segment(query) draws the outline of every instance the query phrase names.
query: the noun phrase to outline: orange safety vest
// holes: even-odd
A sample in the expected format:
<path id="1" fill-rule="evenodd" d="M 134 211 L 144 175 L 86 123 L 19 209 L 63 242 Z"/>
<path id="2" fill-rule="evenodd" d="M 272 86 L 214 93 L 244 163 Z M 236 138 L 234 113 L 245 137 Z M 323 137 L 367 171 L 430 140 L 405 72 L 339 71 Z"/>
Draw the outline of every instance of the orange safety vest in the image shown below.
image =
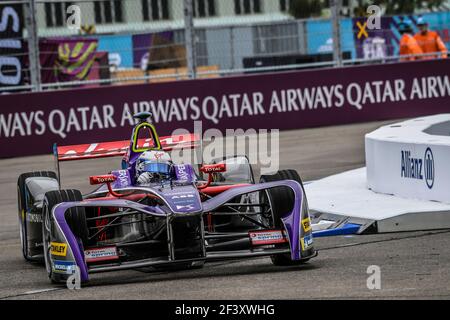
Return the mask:
<path id="1" fill-rule="evenodd" d="M 436 31 L 427 31 L 424 36 L 421 32 L 415 33 L 414 37 L 424 53 L 441 52 L 440 56 L 443 58 L 447 58 L 447 49 L 444 43 Z M 423 56 L 422 60 L 423 59 L 431 59 L 438 58 L 440 55 L 431 55 L 429 56 Z"/>
<path id="2" fill-rule="evenodd" d="M 413 36 L 409 34 L 406 33 L 401 37 L 400 42 L 400 55 L 422 54 L 423 52 L 422 50 Z M 420 57 L 403 57 L 405 58 L 400 58 L 400 61 L 411 61 L 420 59 Z"/>

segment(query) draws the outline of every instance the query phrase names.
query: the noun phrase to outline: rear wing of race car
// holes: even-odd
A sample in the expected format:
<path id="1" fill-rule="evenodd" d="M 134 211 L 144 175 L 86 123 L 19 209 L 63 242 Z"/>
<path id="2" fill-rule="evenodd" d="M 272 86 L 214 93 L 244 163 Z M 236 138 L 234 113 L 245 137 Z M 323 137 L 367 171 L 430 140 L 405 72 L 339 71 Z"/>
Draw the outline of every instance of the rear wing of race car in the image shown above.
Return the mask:
<path id="1" fill-rule="evenodd" d="M 125 156 L 130 145 L 130 140 L 124 140 L 122 141 L 104 142 L 87 144 L 60 146 L 54 143 L 53 150 L 56 162 L 56 167 L 58 175 L 58 179 L 60 179 L 60 171 L 59 162 L 103 158 L 121 156 Z M 201 146 L 201 140 L 198 134 L 184 134 L 182 135 L 174 135 L 159 138 L 161 147 L 164 151 L 170 151 L 178 149 L 192 149 Z M 143 139 L 138 141 L 140 145 L 145 146 L 147 141 Z"/>
<path id="2" fill-rule="evenodd" d="M 54 145 L 54 154 L 58 161 L 70 161 L 87 159 L 102 158 L 120 156 L 124 156 L 126 153 L 130 144 L 129 140 L 106 142 L 86 144 L 63 146 Z M 196 134 L 186 134 L 184 135 L 176 135 L 165 137 L 160 137 L 161 148 L 165 151 L 170 151 L 174 149 L 185 149 L 194 148 L 200 146 L 200 137 Z M 145 139 L 141 139 L 138 143 L 145 146 Z"/>

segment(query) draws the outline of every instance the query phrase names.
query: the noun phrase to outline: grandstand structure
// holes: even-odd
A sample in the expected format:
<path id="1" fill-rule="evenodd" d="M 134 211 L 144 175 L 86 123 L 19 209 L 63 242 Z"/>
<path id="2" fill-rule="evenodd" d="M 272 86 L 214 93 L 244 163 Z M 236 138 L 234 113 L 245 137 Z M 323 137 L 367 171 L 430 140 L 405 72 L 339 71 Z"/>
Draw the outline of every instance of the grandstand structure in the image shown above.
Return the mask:
<path id="1" fill-rule="evenodd" d="M 77 34 L 76 30 L 67 28 L 65 24 L 67 17 L 66 9 L 73 4 L 78 5 L 81 10 L 81 21 L 83 25 L 95 25 L 96 33 L 103 34 L 146 31 L 153 31 L 184 28 L 184 13 L 183 0 L 81 0 L 77 1 L 54 2 L 50 1 L 37 4 L 37 16 L 39 36 L 65 36 Z M 198 26 L 242 25 L 252 23 L 281 21 L 291 19 L 288 13 L 289 5 L 289 0 L 193 0 L 194 14 Z"/>
<path id="2" fill-rule="evenodd" d="M 354 64 L 394 61 L 398 58 L 400 33 L 398 27 L 405 17 L 413 22 L 413 32 L 419 31 L 416 22 L 418 14 L 392 16 L 382 15 L 381 29 L 369 31 L 362 17 L 351 17 L 349 10 L 356 0 L 341 0 L 342 8 L 338 19 L 330 19 L 329 9 L 324 9 L 320 18 L 297 19 L 290 14 L 289 10 L 294 0 L 53 0 L 7 0 L 2 6 L 24 13 L 16 16 L 22 18 L 20 31 L 4 30 L 0 35 L 2 39 L 20 39 L 24 45 L 17 48 L 0 48 L 0 59 L 15 56 L 14 64 L 4 74 L 18 75 L 9 83 L 0 84 L 0 90 L 34 90 L 49 89 L 72 85 L 102 85 L 110 83 L 142 83 L 186 79 L 188 69 L 189 77 L 214 77 L 248 73 L 325 67 Z M 429 22 L 430 29 L 437 31 L 444 42 L 449 46 L 450 10 L 420 14 Z M 71 28 L 68 23 L 71 13 L 68 9 L 75 4 L 80 10 L 81 28 Z M 335 37 L 340 39 L 341 58 L 335 58 L 333 50 Z M 186 14 L 187 1 L 192 4 L 192 14 Z M 193 20 L 192 27 L 187 28 L 186 19 Z M 329 1 L 323 0 L 326 8 Z M 341 34 L 334 34 L 338 28 Z M 335 20 L 340 27 L 335 27 Z"/>

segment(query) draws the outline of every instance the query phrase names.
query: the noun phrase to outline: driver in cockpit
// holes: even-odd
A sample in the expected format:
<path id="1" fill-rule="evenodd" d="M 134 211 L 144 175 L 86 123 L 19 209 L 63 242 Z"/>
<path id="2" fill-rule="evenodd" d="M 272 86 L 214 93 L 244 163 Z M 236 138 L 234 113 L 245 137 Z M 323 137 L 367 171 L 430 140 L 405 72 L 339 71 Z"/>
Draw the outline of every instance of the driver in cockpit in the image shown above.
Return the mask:
<path id="1" fill-rule="evenodd" d="M 173 163 L 170 156 L 167 152 L 161 151 L 153 151 L 146 151 L 141 154 L 136 162 L 136 181 L 138 185 L 143 185 L 158 182 L 165 180 L 169 180 L 171 176 L 172 172 Z"/>

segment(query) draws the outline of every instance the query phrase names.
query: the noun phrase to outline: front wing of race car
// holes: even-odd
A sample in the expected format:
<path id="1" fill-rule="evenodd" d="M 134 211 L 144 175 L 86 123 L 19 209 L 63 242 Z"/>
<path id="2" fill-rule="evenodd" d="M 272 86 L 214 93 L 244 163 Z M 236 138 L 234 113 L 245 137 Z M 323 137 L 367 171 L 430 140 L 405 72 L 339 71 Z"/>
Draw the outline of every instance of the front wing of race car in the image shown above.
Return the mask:
<path id="1" fill-rule="evenodd" d="M 291 260 L 307 260 L 316 254 L 313 248 L 312 230 L 303 226 L 302 221 L 310 220 L 303 188 L 298 182 L 291 180 L 278 181 L 237 187 L 228 190 L 203 202 L 201 210 L 195 212 L 183 213 L 175 212 L 169 209 L 170 206 L 151 206 L 128 200 L 121 199 L 105 200 L 98 199 L 75 202 L 66 202 L 56 205 L 51 212 L 55 226 L 52 238 L 52 253 L 50 260 L 52 271 L 68 276 L 78 269 L 81 281 L 88 281 L 89 274 L 93 273 L 151 266 L 158 266 L 191 262 L 204 262 L 215 260 L 269 256 L 277 254 L 290 254 Z M 154 216 L 166 219 L 168 255 L 163 257 L 155 257 L 130 261 L 120 261 L 119 257 L 107 263 L 97 264 L 92 265 L 87 262 L 85 249 L 82 244 L 72 231 L 67 223 L 65 214 L 69 209 L 75 207 L 116 207 L 137 212 L 141 214 Z M 288 244 L 282 248 L 275 246 L 259 246 L 245 250 L 222 250 L 218 251 L 208 250 L 205 239 L 204 214 L 214 214 L 217 209 L 239 196 L 262 191 L 278 187 L 288 187 L 293 191 L 295 198 L 292 210 L 281 218 L 285 229 L 280 231 Z M 198 217 L 199 230 L 201 230 L 198 241 L 199 249 L 193 256 L 179 255 L 175 246 L 173 222 L 182 217 Z M 157 195 L 154 190 L 148 189 L 149 193 Z M 58 251 L 53 246 L 57 247 L 59 245 L 62 249 Z M 241 234 L 242 238 L 250 234 Z"/>

